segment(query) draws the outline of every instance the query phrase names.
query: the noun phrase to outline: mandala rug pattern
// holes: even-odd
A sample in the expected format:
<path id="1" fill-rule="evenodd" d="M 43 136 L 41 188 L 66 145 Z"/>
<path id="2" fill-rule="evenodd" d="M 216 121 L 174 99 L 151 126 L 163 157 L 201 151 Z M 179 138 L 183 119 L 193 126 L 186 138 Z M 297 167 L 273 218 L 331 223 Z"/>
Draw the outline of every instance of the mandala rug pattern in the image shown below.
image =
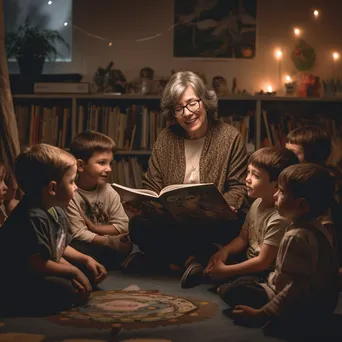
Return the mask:
<path id="1" fill-rule="evenodd" d="M 216 304 L 205 301 L 198 301 L 187 298 L 161 294 L 159 291 L 131 291 L 114 290 L 110 291 L 103 291 L 93 292 L 88 303 L 86 305 L 78 307 L 62 312 L 58 315 L 48 318 L 56 323 L 95 328 L 106 328 L 118 326 L 127 329 L 133 329 L 195 322 L 215 315 L 217 308 Z"/>

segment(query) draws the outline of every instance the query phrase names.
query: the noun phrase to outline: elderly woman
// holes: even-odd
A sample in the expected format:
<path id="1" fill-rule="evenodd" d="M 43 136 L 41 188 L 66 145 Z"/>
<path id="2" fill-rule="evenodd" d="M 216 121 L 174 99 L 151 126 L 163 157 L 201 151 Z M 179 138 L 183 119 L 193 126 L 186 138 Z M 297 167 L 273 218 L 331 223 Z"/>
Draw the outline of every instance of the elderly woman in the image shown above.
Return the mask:
<path id="1" fill-rule="evenodd" d="M 191 257 L 197 252 L 198 256 L 207 254 L 205 245 L 213 247 L 213 243 L 222 245 L 234 238 L 239 232 L 248 208 L 246 197 L 245 179 L 247 166 L 247 158 L 245 144 L 241 134 L 234 127 L 214 119 L 214 114 L 217 108 L 218 101 L 215 92 L 207 89 L 201 78 L 191 71 L 182 71 L 173 75 L 164 90 L 161 101 L 162 111 L 174 124 L 164 129 L 160 134 L 155 144 L 143 182 L 145 188 L 159 192 L 166 186 L 174 184 L 191 183 L 214 183 L 222 194 L 227 202 L 237 214 L 238 220 L 226 222 L 218 222 L 212 227 L 207 227 L 199 229 L 195 227 L 182 227 L 175 222 L 144 221 L 142 218 L 132 221 L 130 232 L 132 241 L 136 243 L 145 254 L 156 260 L 163 260 L 172 263 L 184 264 L 183 259 L 188 261 L 184 266 L 189 266 L 189 261 L 195 258 Z"/>

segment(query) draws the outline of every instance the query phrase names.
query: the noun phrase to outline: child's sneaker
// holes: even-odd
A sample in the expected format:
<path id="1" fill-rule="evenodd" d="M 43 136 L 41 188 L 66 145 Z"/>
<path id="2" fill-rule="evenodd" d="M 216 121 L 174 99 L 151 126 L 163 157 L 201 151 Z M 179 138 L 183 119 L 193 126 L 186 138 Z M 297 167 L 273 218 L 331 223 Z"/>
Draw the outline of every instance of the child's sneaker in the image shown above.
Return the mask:
<path id="1" fill-rule="evenodd" d="M 185 289 L 187 288 L 191 288 L 201 284 L 204 283 L 204 279 L 205 277 L 203 274 L 204 268 L 202 264 L 194 260 L 189 265 L 183 274 L 182 278 L 181 279 L 181 287 Z"/>
<path id="2" fill-rule="evenodd" d="M 121 266 L 125 272 L 130 273 L 142 273 L 146 270 L 147 266 L 145 261 L 145 257 L 144 253 L 140 252 L 136 252 L 131 254 L 127 256 L 123 262 L 122 261 Z"/>

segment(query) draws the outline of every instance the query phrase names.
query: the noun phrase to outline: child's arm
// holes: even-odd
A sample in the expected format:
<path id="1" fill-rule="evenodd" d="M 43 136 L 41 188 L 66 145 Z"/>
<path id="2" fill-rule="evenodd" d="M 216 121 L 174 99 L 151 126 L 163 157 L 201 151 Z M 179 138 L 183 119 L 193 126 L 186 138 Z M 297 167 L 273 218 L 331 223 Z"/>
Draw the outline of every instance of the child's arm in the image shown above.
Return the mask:
<path id="1" fill-rule="evenodd" d="M 228 259 L 229 255 L 233 255 L 245 251 L 248 246 L 248 232 L 249 220 L 247 216 L 243 226 L 242 227 L 239 236 L 223 247 L 211 257 L 205 270 L 205 274 L 209 274 L 210 269 L 213 267 L 216 262 L 221 261 L 223 264 Z"/>
<path id="2" fill-rule="evenodd" d="M 107 191 L 108 201 L 108 206 L 107 210 L 109 219 L 108 225 L 97 225 L 91 222 L 89 219 L 85 218 L 85 222 L 87 225 L 90 231 L 99 235 L 118 235 L 128 233 L 128 223 L 129 221 L 127 216 L 121 203 L 120 197 L 116 191 L 109 185 L 103 191 Z"/>
<path id="3" fill-rule="evenodd" d="M 107 272 L 104 266 L 91 257 L 82 253 L 81 253 L 72 247 L 71 246 L 67 246 L 65 250 L 63 255 L 66 259 L 76 263 L 84 264 L 91 273 L 93 274 L 96 285 L 97 284 L 99 283 L 107 277 Z"/>
<path id="4" fill-rule="evenodd" d="M 264 243 L 258 256 L 247 260 L 237 264 L 230 265 L 226 265 L 221 261 L 216 262 L 209 270 L 207 274 L 214 278 L 223 278 L 235 276 L 244 275 L 251 273 L 255 273 L 263 271 L 267 269 L 273 263 L 276 258 L 278 250 L 278 247 L 270 246 L 265 244 Z"/>
<path id="5" fill-rule="evenodd" d="M 85 222 L 81 214 L 83 212 L 74 197 L 69 203 L 68 207 L 66 208 L 66 212 L 70 222 L 70 233 L 72 236 L 72 238 L 79 241 L 92 242 L 97 235 L 97 234 L 90 231 Z"/>
<path id="6" fill-rule="evenodd" d="M 121 201 L 121 199 L 118 193 L 111 187 L 109 187 L 110 200 L 110 204 L 108 209 L 109 217 L 109 223 L 113 225 L 119 233 L 120 234 L 128 233 L 128 226 L 129 220 L 123 207 Z"/>
<path id="7" fill-rule="evenodd" d="M 249 234 L 254 237 L 255 243 L 262 237 L 257 235 L 264 234 L 260 252 L 255 257 L 251 257 L 247 260 L 241 263 L 226 266 L 220 261 L 213 265 L 212 269 L 208 270 L 208 274 L 215 278 L 228 277 L 260 272 L 266 270 L 275 261 L 280 242 L 285 232 L 286 227 L 289 225 L 289 222 L 282 218 L 275 212 L 268 220 L 262 223 L 262 232 L 260 232 L 259 227 L 252 227 L 248 226 L 248 231 L 244 224 L 243 230 L 247 230 L 246 234 L 247 238 Z M 254 229 L 251 232 L 250 229 Z"/>
<path id="8" fill-rule="evenodd" d="M 86 216 L 82 213 L 80 213 L 86 225 L 90 231 L 96 234 L 101 235 L 119 235 L 119 231 L 116 229 L 114 225 L 96 225 Z"/>
<path id="9" fill-rule="evenodd" d="M 238 237 L 237 237 L 229 243 L 223 247 L 211 257 L 208 264 L 208 268 L 212 266 L 218 261 L 224 262 L 228 259 L 229 255 L 233 255 L 245 251 L 248 246 L 248 234 L 246 230 L 242 229 Z"/>
<path id="10" fill-rule="evenodd" d="M 55 276 L 68 278 L 72 280 L 76 280 L 81 286 L 83 290 L 88 292 L 92 291 L 90 283 L 88 279 L 81 270 L 74 266 L 68 263 L 63 262 L 59 263 L 52 260 L 44 260 L 39 254 L 35 254 L 30 256 L 29 261 L 30 266 L 34 272 L 43 276 Z"/>

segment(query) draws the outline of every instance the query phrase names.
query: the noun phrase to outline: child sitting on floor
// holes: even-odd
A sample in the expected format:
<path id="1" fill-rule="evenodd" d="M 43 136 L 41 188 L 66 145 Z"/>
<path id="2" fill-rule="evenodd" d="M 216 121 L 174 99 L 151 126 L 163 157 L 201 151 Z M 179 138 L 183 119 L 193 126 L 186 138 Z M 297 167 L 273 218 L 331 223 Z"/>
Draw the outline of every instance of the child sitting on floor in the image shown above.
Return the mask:
<path id="1" fill-rule="evenodd" d="M 73 199 L 71 200 L 67 209 L 67 213 L 71 223 L 71 231 L 73 239 L 71 245 L 76 249 L 84 253 L 92 256 L 102 263 L 109 269 L 117 267 L 132 250 L 132 245 L 128 240 L 128 218 L 121 203 L 120 197 L 116 191 L 107 183 L 108 177 L 111 171 L 111 165 L 115 148 L 115 142 L 109 137 L 101 133 L 89 130 L 78 134 L 73 140 L 71 144 L 71 152 L 77 160 L 78 177 L 76 183 L 78 188 Z"/>
<path id="2" fill-rule="evenodd" d="M 246 182 L 248 194 L 250 198 L 256 199 L 252 205 L 247 215 L 239 236 L 223 247 L 211 257 L 207 266 L 203 273 L 215 281 L 220 280 L 223 282 L 228 279 L 232 280 L 239 276 L 249 274 L 257 274 L 261 277 L 267 277 L 268 273 L 274 269 L 274 263 L 280 242 L 285 232 L 285 228 L 291 223 L 279 216 L 274 206 L 274 195 L 277 190 L 277 182 L 278 176 L 282 170 L 291 165 L 299 163 L 299 161 L 295 154 L 283 147 L 266 147 L 255 152 L 249 159 Z M 196 264 L 192 270 L 183 276 L 182 281 L 182 287 L 186 288 L 194 286 L 201 282 L 203 270 L 202 264 Z M 233 264 L 234 257 L 245 252 L 244 261 Z M 227 261 L 228 265 L 224 265 Z"/>
<path id="3" fill-rule="evenodd" d="M 340 185 L 342 180 L 341 177 L 341 173 L 337 167 L 333 165 L 326 165 L 332 152 L 332 140 L 329 134 L 322 128 L 315 126 L 303 126 L 289 132 L 286 138 L 286 148 L 287 148 L 294 152 L 302 163 L 308 162 L 317 164 L 326 167 L 334 177 L 336 185 L 336 190 L 334 198 L 327 212 L 320 216 L 319 220 L 327 230 L 329 234 L 331 243 L 339 256 L 339 262 L 342 266 L 342 207 L 340 199 L 338 195 L 341 191 Z M 341 277 L 341 286 L 342 284 L 342 268 L 340 269 Z"/>
<path id="4" fill-rule="evenodd" d="M 317 218 L 329 207 L 334 193 L 334 182 L 327 169 L 315 164 L 306 163 L 288 167 L 280 175 L 278 181 L 278 190 L 275 195 L 275 204 L 279 214 L 292 222 L 291 226 L 287 230 L 281 242 L 277 256 L 275 271 L 270 274 L 265 284 L 252 277 L 243 277 L 232 283 L 224 285 L 219 288 L 219 293 L 224 301 L 233 309 L 232 313 L 237 322 L 248 325 L 263 324 L 268 321 L 272 321 L 272 325 L 278 332 L 292 329 L 296 333 L 300 330 L 311 329 L 331 316 L 338 302 L 337 260 L 326 231 Z"/>
<path id="5" fill-rule="evenodd" d="M 91 282 L 95 285 L 102 281 L 106 276 L 106 269 L 91 257 L 80 253 L 68 245 L 71 239 L 68 232 L 69 221 L 62 207 L 67 206 L 76 189 L 75 181 L 77 168 L 75 158 L 69 153 L 51 145 L 39 144 L 22 152 L 17 158 L 15 164 L 15 175 L 19 186 L 25 194 L 8 218 L 0 230 L 0 267 L 3 277 L 0 283 L 0 304 L 1 314 L 8 315 L 46 315 L 70 308 L 73 304 L 81 304 L 86 302 L 92 289 Z"/>

